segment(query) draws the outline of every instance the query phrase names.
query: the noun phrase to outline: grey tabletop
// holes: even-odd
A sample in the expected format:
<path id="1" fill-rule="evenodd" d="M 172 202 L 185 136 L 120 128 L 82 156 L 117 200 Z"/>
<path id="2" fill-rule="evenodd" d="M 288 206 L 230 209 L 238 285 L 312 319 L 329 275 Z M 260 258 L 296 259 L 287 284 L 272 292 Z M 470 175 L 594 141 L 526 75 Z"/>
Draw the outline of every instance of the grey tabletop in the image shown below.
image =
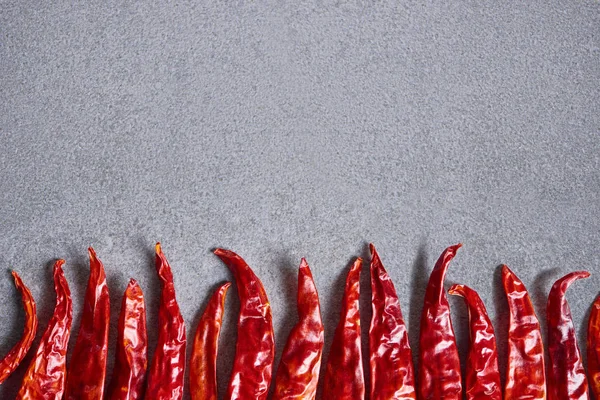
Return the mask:
<path id="1" fill-rule="evenodd" d="M 183 2 L 89 3 L 1 1 L 0 11 L 0 222 L 1 308 L 0 353 L 5 354 L 21 335 L 24 314 L 8 270 L 17 269 L 37 299 L 40 325 L 36 347 L 54 306 L 50 267 L 56 258 L 66 258 L 65 270 L 74 298 L 74 333 L 78 326 L 88 272 L 87 247 L 92 245 L 107 268 L 111 307 L 109 372 L 112 367 L 120 298 L 130 277 L 138 279 L 147 297 L 151 354 L 156 341 L 159 284 L 153 266 L 153 243 L 160 241 L 174 270 L 177 296 L 190 336 L 211 292 L 232 275 L 210 250 L 221 246 L 235 251 L 247 260 L 265 285 L 273 310 L 278 356 L 296 319 L 296 273 L 301 257 L 308 258 L 320 295 L 326 330 L 325 359 L 339 315 L 344 279 L 350 261 L 359 256 L 369 260 L 368 243 L 374 242 L 396 286 L 415 351 L 417 347 L 424 288 L 435 260 L 447 245 L 464 243 L 448 273 L 447 283 L 465 283 L 479 291 L 498 330 L 501 369 L 506 365 L 507 306 L 499 281 L 499 265 L 506 262 L 526 283 L 542 322 L 548 290 L 556 279 L 577 268 L 591 271 L 593 277 L 575 284 L 568 296 L 581 341 L 590 307 L 600 288 L 600 11 L 598 2 L 405 2 Z M 239 301 L 233 289 L 228 298 L 218 369 L 223 395 L 233 360 Z M 463 360 L 468 346 L 467 311 L 461 300 L 451 299 L 454 324 Z M 362 275 L 361 317 L 365 336 L 371 314 L 369 280 L 366 268 Z M 13 398 L 32 355 L 0 389 L 0 398 Z"/>

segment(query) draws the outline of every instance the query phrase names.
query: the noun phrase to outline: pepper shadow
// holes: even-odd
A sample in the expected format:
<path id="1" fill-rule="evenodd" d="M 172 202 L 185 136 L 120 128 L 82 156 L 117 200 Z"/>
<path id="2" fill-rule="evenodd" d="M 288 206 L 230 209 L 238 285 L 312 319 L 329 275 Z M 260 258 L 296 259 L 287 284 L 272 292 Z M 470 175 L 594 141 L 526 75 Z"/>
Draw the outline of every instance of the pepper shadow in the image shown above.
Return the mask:
<path id="1" fill-rule="evenodd" d="M 588 329 L 589 321 L 593 307 L 597 297 L 595 297 L 588 307 L 580 324 L 578 332 L 578 338 L 579 346 L 585 370 L 587 371 L 587 345 Z M 596 296 L 600 296 L 600 292 L 599 294 Z"/>
<path id="2" fill-rule="evenodd" d="M 113 375 L 116 352 L 116 348 L 118 332 L 118 324 L 121 305 L 122 295 L 126 288 L 122 288 L 121 295 L 114 288 L 120 287 L 120 280 L 118 276 L 110 275 L 112 276 L 107 276 L 107 284 L 109 289 L 110 309 L 110 319 L 108 337 L 108 345 L 106 369 L 105 393 L 108 394 L 109 385 Z"/>
<path id="3" fill-rule="evenodd" d="M 272 398 L 275 388 L 275 379 L 283 351 L 290 333 L 298 320 L 297 309 L 298 273 L 298 267 L 289 254 L 282 254 L 277 259 L 275 265 L 278 272 L 281 287 L 283 291 L 284 302 L 279 304 L 280 308 L 277 314 L 283 315 L 283 319 L 276 329 L 275 336 L 275 340 L 276 350 L 274 363 L 272 380 L 270 385 L 268 398 Z M 274 316 L 277 311 L 273 310 Z M 298 259 L 298 265 L 300 264 Z"/>
<path id="4" fill-rule="evenodd" d="M 534 279 L 532 286 L 532 302 L 541 327 L 541 332 L 544 345 L 547 349 L 547 332 L 546 315 L 547 317 L 546 309 L 548 294 L 551 286 L 557 278 L 560 271 L 561 270 L 557 267 L 550 269 L 541 271 Z M 544 353 L 546 364 L 548 366 L 548 355 L 546 350 Z"/>
<path id="5" fill-rule="evenodd" d="M 217 384 L 218 398 L 222 399 L 225 397 L 229 384 L 234 362 L 237 339 L 237 326 L 240 307 L 237 284 L 233 275 L 228 268 L 218 257 L 213 254 L 216 248 L 212 248 L 210 251 L 220 264 L 228 271 L 229 275 L 228 281 L 231 282 L 227 295 L 218 348 L 217 367 Z M 209 296 L 205 301 L 199 313 L 203 311 L 210 298 Z"/>
<path id="6" fill-rule="evenodd" d="M 357 257 L 353 257 L 346 265 L 346 267 L 337 276 L 329 293 L 328 302 L 328 308 L 325 310 L 322 309 L 324 327 L 325 327 L 323 352 L 316 398 L 323 399 L 323 391 L 325 379 L 326 366 L 335 330 L 339 322 L 341 314 L 341 309 L 345 287 L 346 277 L 354 262 Z"/>
<path id="7" fill-rule="evenodd" d="M 360 293 L 359 302 L 361 333 L 361 346 L 365 386 L 365 390 L 367 394 L 367 398 L 369 397 L 371 385 L 370 365 L 369 333 L 372 316 L 372 292 L 370 274 L 370 264 L 371 256 L 368 242 L 363 242 L 360 256 L 363 260 L 363 265 L 360 278 Z"/>
<path id="8" fill-rule="evenodd" d="M 72 354 L 79 332 L 87 288 L 90 272 L 90 265 L 87 250 L 84 254 L 77 248 L 69 248 L 68 253 L 71 263 L 66 262 L 63 268 L 66 276 L 74 276 L 74 282 L 69 282 L 69 286 L 73 303 L 73 317 L 67 355 L 67 372 L 70 367 L 70 363 Z"/>
<path id="9" fill-rule="evenodd" d="M 506 371 L 508 359 L 508 346 L 507 339 L 509 320 L 509 314 L 507 301 L 502 280 L 502 265 L 498 265 L 495 270 L 493 276 L 492 295 L 495 312 L 495 317 L 493 322 L 497 345 L 498 361 L 498 366 L 500 374 L 502 388 L 504 388 L 506 377 Z"/>
<path id="10" fill-rule="evenodd" d="M 149 247 L 145 241 L 143 247 L 143 253 L 145 262 L 151 272 L 151 277 L 148 281 L 149 288 L 144 292 L 144 296 L 146 304 L 147 334 L 148 346 L 147 353 L 148 367 L 147 371 L 149 372 L 153 361 L 153 358 L 157 344 L 159 327 L 158 322 L 159 307 L 161 296 L 161 285 L 160 280 L 156 272 L 156 254 L 153 246 Z"/>
<path id="11" fill-rule="evenodd" d="M 415 372 L 418 371 L 419 337 L 420 333 L 420 323 L 426 290 L 429 279 L 429 273 L 427 265 L 427 259 L 426 244 L 424 240 L 418 245 L 417 254 L 412 266 L 409 307 L 409 320 L 408 334 L 412 352 L 414 368 Z M 415 379 L 418 379 L 418 373 L 415 374 Z"/>

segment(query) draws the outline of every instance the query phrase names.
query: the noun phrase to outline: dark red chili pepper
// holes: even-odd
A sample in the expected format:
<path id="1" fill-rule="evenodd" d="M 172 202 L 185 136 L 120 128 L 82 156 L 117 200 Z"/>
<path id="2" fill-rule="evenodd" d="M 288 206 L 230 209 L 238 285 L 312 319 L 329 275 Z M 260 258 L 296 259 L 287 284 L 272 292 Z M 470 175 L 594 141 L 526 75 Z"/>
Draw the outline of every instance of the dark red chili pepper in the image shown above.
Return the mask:
<path id="1" fill-rule="evenodd" d="M 58 260 L 54 266 L 54 284 L 57 297 L 53 315 L 43 335 L 35 356 L 31 362 L 25 374 L 22 385 L 17 396 L 17 400 L 61 400 L 64 392 L 66 369 L 66 355 L 72 320 L 72 303 L 69 288 L 62 269 L 65 260 Z"/>
<path id="2" fill-rule="evenodd" d="M 182 398 L 184 387 L 184 377 L 186 338 L 185 324 L 176 300 L 176 296 L 171 268 L 161 248 L 160 243 L 156 243 L 156 269 L 161 282 L 161 295 L 158 319 L 158 338 L 156 350 L 150 368 L 145 398 L 149 400 L 176 400 Z"/>
<path id="3" fill-rule="evenodd" d="M 19 341 L 7 354 L 0 362 L 0 383 L 4 382 L 15 370 L 20 364 L 30 348 L 35 337 L 38 323 L 36 312 L 36 304 L 30 291 L 24 284 L 17 273 L 13 270 L 12 274 L 15 281 L 16 288 L 20 292 L 25 313 L 25 324 L 23 334 Z"/>
<path id="4" fill-rule="evenodd" d="M 143 398 L 144 381 L 147 368 L 147 341 L 146 308 L 142 290 L 135 280 L 131 279 L 124 293 L 121 308 L 118 325 L 118 332 L 116 352 L 116 360 L 110 386 L 107 397 L 110 400 L 138 400 Z"/>
<path id="5" fill-rule="evenodd" d="M 373 312 L 369 334 L 371 381 L 371 400 L 401 400 L 416 399 L 414 370 L 412 360 L 412 353 L 409 342 L 408 333 L 404 322 L 398 297 L 393 283 L 385 269 L 374 246 L 370 244 L 370 249 L 372 257 L 370 267 L 372 295 L 372 308 Z"/>
<path id="6" fill-rule="evenodd" d="M 435 399 L 462 400 L 462 389 L 460 365 L 460 361 L 451 320 L 449 304 L 444 288 L 444 280 L 449 264 L 462 244 L 457 244 L 446 249 L 439 258 L 431 274 L 426 291 L 420 326 L 419 371 L 419 398 L 423 400 Z"/>
<path id="7" fill-rule="evenodd" d="M 598 296 L 592 306 L 588 325 L 587 350 L 587 366 L 590 385 L 593 393 L 596 399 L 600 399 L 600 296 Z"/>
<path id="8" fill-rule="evenodd" d="M 361 350 L 361 336 L 359 306 L 359 281 L 362 264 L 362 259 L 357 258 L 347 276 L 340 321 L 336 328 L 326 368 L 323 397 L 324 399 L 347 400 L 362 400 L 365 396 L 365 388 Z"/>
<path id="9" fill-rule="evenodd" d="M 218 249 L 214 252 L 231 270 L 235 279 L 240 300 L 240 313 L 238 323 L 238 338 L 236 348 L 236 354 L 231 378 L 226 397 L 227 400 L 262 400 L 266 399 L 272 375 L 272 370 L 274 358 L 274 337 L 271 307 L 263 286 L 261 282 L 248 265 L 240 256 L 228 250 Z"/>
<path id="10" fill-rule="evenodd" d="M 227 282 L 221 286 L 212 296 L 198 324 L 194 338 L 190 363 L 190 392 L 192 400 L 217 400 L 217 378 L 216 363 L 218 351 L 218 340 L 222 324 L 226 294 L 231 283 Z"/>
<path id="11" fill-rule="evenodd" d="M 544 352 L 539 322 L 527 291 L 524 285 L 519 279 L 505 264 L 502 268 L 502 278 L 509 309 L 508 354 L 507 374 L 504 394 L 506 399 L 546 399 L 546 385 L 544 361 Z"/>
<path id="12" fill-rule="evenodd" d="M 71 358 L 67 378 L 65 400 L 73 400 L 94 399 L 99 400 L 103 398 L 108 341 L 108 334 L 110 315 L 110 305 L 108 289 L 104 267 L 94 251 L 90 246 L 88 250 L 90 259 L 90 274 L 82 314 L 79 332 Z"/>
<path id="13" fill-rule="evenodd" d="M 304 257 L 301 262 L 298 274 L 298 285 L 297 304 L 299 320 L 291 332 L 286 343 L 276 377 L 275 384 L 275 390 L 273 400 L 315 400 L 324 340 L 324 328 L 322 323 L 318 293 L 309 267 Z"/>
<path id="14" fill-rule="evenodd" d="M 502 400 L 502 393 L 498 363 L 497 347 L 494 329 L 482 300 L 476 291 L 464 285 L 452 285 L 448 294 L 462 296 L 465 300 L 468 308 L 470 331 L 470 345 L 466 369 L 466 400 Z"/>
<path id="15" fill-rule="evenodd" d="M 589 395 L 586 374 L 582 364 L 581 355 L 577 343 L 576 333 L 573 323 L 570 309 L 565 296 L 566 290 L 576 280 L 589 277 L 589 273 L 585 271 L 577 271 L 569 274 L 558 280 L 552 287 L 548 298 L 547 309 L 548 347 L 550 363 L 548 386 L 548 399 L 553 400 L 589 400 Z"/>

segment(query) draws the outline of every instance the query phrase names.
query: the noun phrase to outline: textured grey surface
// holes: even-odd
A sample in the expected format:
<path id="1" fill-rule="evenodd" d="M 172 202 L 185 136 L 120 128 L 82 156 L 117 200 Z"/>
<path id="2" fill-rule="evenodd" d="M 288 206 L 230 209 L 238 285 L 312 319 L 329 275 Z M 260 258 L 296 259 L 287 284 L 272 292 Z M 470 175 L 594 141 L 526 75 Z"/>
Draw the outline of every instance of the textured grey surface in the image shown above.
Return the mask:
<path id="1" fill-rule="evenodd" d="M 499 286 L 498 264 L 507 262 L 528 286 L 540 316 L 544 316 L 545 298 L 553 280 L 574 269 L 589 269 L 594 276 L 577 284 L 567 295 L 582 339 L 588 308 L 600 288 L 600 8 L 596 1 L 511 3 L 494 1 L 439 4 L 406 1 L 367 3 L 317 2 L 300 4 L 217 2 L 158 5 L 151 3 L 78 5 L 2 1 L 0 23 L 0 266 L 19 271 L 38 301 L 42 334 L 54 304 L 50 262 L 63 257 L 75 302 L 76 328 L 88 274 L 87 246 L 94 246 L 107 268 L 114 323 L 119 309 L 120 297 L 131 275 L 139 280 L 149 300 L 150 338 L 155 344 L 158 283 L 153 270 L 153 243 L 160 240 L 174 269 L 179 302 L 190 333 L 212 289 L 232 276 L 209 250 L 220 245 L 242 254 L 263 280 L 273 306 L 278 355 L 295 320 L 296 269 L 302 256 L 309 259 L 320 291 L 328 347 L 337 321 L 345 272 L 352 257 L 367 256 L 367 243 L 374 241 L 396 285 L 415 350 L 424 286 L 435 260 L 446 245 L 465 243 L 449 272 L 448 281 L 466 283 L 480 291 L 502 337 L 507 321 L 505 301 Z M 7 271 L 0 281 L 1 312 L 0 353 L 5 353 L 19 337 L 24 317 Z M 237 297 L 230 291 L 219 368 L 223 390 L 233 358 Z M 467 338 L 465 308 L 459 300 L 450 300 L 463 356 Z M 21 367 L 0 389 L 0 398 L 13 398 L 25 368 Z M 363 328 L 370 319 L 368 276 L 363 274 Z M 111 353 L 116 331 L 111 327 Z"/>

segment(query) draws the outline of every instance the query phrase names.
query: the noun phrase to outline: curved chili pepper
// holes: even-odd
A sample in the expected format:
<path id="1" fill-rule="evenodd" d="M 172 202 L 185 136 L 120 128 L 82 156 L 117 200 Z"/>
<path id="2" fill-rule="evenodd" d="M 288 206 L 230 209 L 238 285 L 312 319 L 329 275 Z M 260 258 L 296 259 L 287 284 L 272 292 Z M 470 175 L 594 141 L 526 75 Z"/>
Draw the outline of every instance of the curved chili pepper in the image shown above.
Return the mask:
<path id="1" fill-rule="evenodd" d="M 147 366 L 147 341 L 146 308 L 142 290 L 135 280 L 131 279 L 124 293 L 121 308 L 118 325 L 118 334 L 116 352 L 116 360 L 110 386 L 107 397 L 110 400 L 137 400 L 143 397 L 144 382 Z"/>
<path id="2" fill-rule="evenodd" d="M 596 399 L 600 399 L 600 295 L 595 300 L 592 306 L 588 325 L 587 350 L 587 367 L 589 380 L 592 391 Z"/>
<path id="3" fill-rule="evenodd" d="M 315 400 L 324 340 L 324 328 L 322 323 L 318 293 L 309 267 L 304 257 L 301 262 L 298 274 L 298 283 L 297 304 L 299 320 L 289 335 L 276 376 L 273 400 Z"/>
<path id="4" fill-rule="evenodd" d="M 192 400 L 217 400 L 217 381 L 216 362 L 218 350 L 218 340 L 222 324 L 226 294 L 231 283 L 227 282 L 221 286 L 212 296 L 199 322 L 195 334 L 190 362 L 190 392 Z"/>
<path id="5" fill-rule="evenodd" d="M 82 314 L 79 332 L 71 358 L 67 378 L 65 400 L 101 400 L 103 397 L 107 354 L 108 348 L 108 334 L 110 315 L 110 303 L 107 283 L 103 264 L 97 257 L 95 252 L 91 246 L 88 250 L 90 259 L 90 274 Z"/>
<path id="6" fill-rule="evenodd" d="M 236 346 L 236 354 L 231 378 L 225 399 L 246 400 L 262 400 L 266 399 L 272 375 L 272 370 L 274 358 L 274 337 L 271 307 L 262 283 L 243 259 L 233 252 L 222 249 L 216 249 L 214 253 L 230 268 L 235 279 L 240 300 L 240 313 L 238 323 L 238 338 Z"/>
<path id="7" fill-rule="evenodd" d="M 372 294 L 372 317 L 369 334 L 371 381 L 371 400 L 401 400 L 416 399 L 414 370 L 412 360 L 412 353 L 409 342 L 408 333 L 404 322 L 398 297 L 393 283 L 385 269 L 373 244 L 369 247 L 372 256 L 370 269 Z"/>
<path id="8" fill-rule="evenodd" d="M 0 383 L 4 382 L 17 368 L 29 350 L 32 344 L 36 334 L 38 322 L 36 312 L 36 304 L 30 290 L 24 284 L 17 273 L 13 270 L 12 274 L 15 281 L 16 288 L 20 292 L 25 313 L 25 324 L 23 334 L 19 341 L 7 354 L 0 362 Z"/>
<path id="9" fill-rule="evenodd" d="M 508 356 L 507 371 L 505 389 L 505 399 L 546 399 L 546 385 L 544 359 L 544 352 L 539 322 L 527 291 L 523 283 L 507 266 L 503 264 L 502 271 L 502 279 L 509 307 Z"/>
<path id="10" fill-rule="evenodd" d="M 174 400 L 181 399 L 183 395 L 184 383 L 185 354 L 186 340 L 185 324 L 176 300 L 176 296 L 171 268 L 161 248 L 160 243 L 157 243 L 155 248 L 156 252 L 156 269 L 162 285 L 158 319 L 159 330 L 156 350 L 151 364 L 145 396 L 147 400 Z"/>
<path id="11" fill-rule="evenodd" d="M 53 275 L 56 294 L 56 304 L 53 315 L 43 335 L 35 356 L 25 374 L 22 385 L 17 396 L 17 400 L 61 400 L 63 396 L 66 371 L 66 355 L 72 320 L 72 304 L 69 288 L 62 269 L 65 260 L 59 260 L 55 262 Z"/>
<path id="12" fill-rule="evenodd" d="M 462 400 L 462 389 L 460 365 L 460 361 L 451 320 L 449 304 L 444 289 L 444 280 L 449 264 L 462 244 L 457 244 L 446 249 L 441 255 L 432 271 L 426 291 L 420 326 L 419 371 L 419 398 L 423 400 L 435 399 Z"/>
<path id="13" fill-rule="evenodd" d="M 361 348 L 361 336 L 359 306 L 359 281 L 362 264 L 362 259 L 357 258 L 349 272 L 347 277 L 342 307 L 341 317 L 336 329 L 326 368 L 323 399 L 348 400 L 361 400 L 365 398 L 365 389 Z"/>
<path id="14" fill-rule="evenodd" d="M 548 347 L 550 363 L 550 369 L 549 374 L 551 378 L 548 382 L 548 399 L 553 400 L 588 400 L 589 396 L 587 378 L 582 362 L 570 309 L 565 296 L 566 291 L 571 284 L 577 280 L 589 277 L 589 273 L 585 271 L 575 271 L 558 280 L 552 287 L 548 298 L 547 309 Z"/>
<path id="15" fill-rule="evenodd" d="M 470 346 L 467 363 L 466 378 L 466 400 L 502 400 L 502 393 L 498 363 L 498 355 L 494 329 L 482 300 L 476 291 L 464 285 L 453 285 L 447 293 L 463 297 L 468 307 L 470 331 Z"/>

